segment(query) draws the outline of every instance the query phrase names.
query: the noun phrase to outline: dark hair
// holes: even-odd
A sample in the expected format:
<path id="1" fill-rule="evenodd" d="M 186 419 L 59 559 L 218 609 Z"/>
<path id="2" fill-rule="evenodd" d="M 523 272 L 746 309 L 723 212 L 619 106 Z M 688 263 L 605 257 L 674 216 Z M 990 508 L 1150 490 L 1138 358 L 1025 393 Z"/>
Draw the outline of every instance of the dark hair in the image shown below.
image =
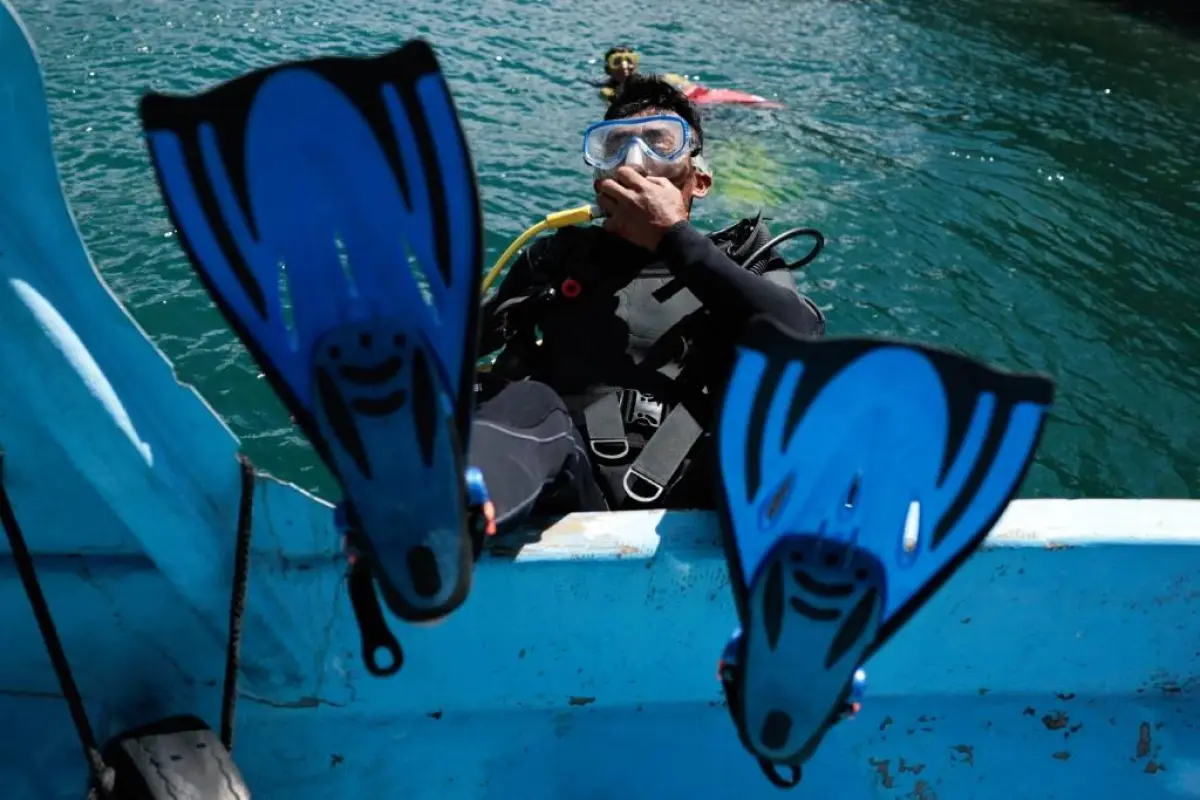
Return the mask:
<path id="1" fill-rule="evenodd" d="M 633 74 L 621 85 L 604 116 L 605 120 L 624 119 L 648 110 L 655 110 L 675 114 L 682 118 L 692 130 L 694 143 L 692 155 L 701 154 L 703 147 L 703 132 L 697 108 L 674 86 L 662 78 L 654 75 Z"/>
<path id="2" fill-rule="evenodd" d="M 616 46 L 609 49 L 604 56 L 604 61 L 606 65 L 609 59 L 614 55 L 620 53 L 634 53 L 635 51 L 630 46 Z"/>

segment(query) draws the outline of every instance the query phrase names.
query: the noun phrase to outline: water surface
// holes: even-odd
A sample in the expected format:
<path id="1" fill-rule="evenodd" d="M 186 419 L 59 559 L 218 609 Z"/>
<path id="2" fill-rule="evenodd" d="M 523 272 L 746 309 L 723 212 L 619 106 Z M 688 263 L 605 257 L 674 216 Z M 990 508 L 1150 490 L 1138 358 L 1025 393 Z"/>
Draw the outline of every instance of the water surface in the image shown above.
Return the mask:
<path id="1" fill-rule="evenodd" d="M 947 345 L 1008 368 L 1045 370 L 1059 381 L 1059 399 L 1025 496 L 1190 496 L 1200 477 L 1200 326 L 1198 320 L 1200 236 L 1200 44 L 1184 34 L 1092 3 L 1063 0 L 942 0 L 882 2 L 748 0 L 714 3 L 621 0 L 572 6 L 525 1 L 368 3 L 64 0 L 17 0 L 44 62 L 63 180 L 86 241 L 106 279 L 179 369 L 229 422 L 259 466 L 329 496 L 332 484 L 186 266 L 157 194 L 137 123 L 136 103 L 143 90 L 188 92 L 288 58 L 381 52 L 419 35 L 434 43 L 456 96 L 481 178 L 490 255 L 545 212 L 586 201 L 590 180 L 579 158 L 578 135 L 603 109 L 586 79 L 598 75 L 598 56 L 614 42 L 639 47 L 646 68 L 685 73 L 708 85 L 746 89 L 787 103 L 779 112 L 719 108 L 705 118 L 717 189 L 698 209 L 698 224 L 712 230 L 763 207 L 776 229 L 811 224 L 826 232 L 828 249 L 802 276 L 802 286 L 827 310 L 830 333 L 894 335 Z"/>

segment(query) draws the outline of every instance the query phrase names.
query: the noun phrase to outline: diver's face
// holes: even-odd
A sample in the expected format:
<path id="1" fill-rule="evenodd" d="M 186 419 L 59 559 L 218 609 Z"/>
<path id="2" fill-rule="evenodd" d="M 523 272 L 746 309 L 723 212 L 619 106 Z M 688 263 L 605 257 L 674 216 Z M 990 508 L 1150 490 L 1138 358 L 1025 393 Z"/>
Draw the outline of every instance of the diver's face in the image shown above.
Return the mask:
<path id="1" fill-rule="evenodd" d="M 666 178 L 680 190 L 686 208 L 690 210 L 693 199 L 706 196 L 711 186 L 712 178 L 707 172 L 698 168 L 691 153 L 674 163 L 666 164 L 648 159 L 638 147 L 629 147 L 622 165 L 633 169 L 644 176 L 654 176 Z M 631 120 L 645 117 L 666 116 L 678 117 L 671 112 L 651 107 L 625 118 Z M 597 174 L 594 184 L 594 189 L 604 178 L 612 176 Z"/>
<path id="2" fill-rule="evenodd" d="M 622 54 L 618 53 L 611 58 L 606 66 L 606 73 L 617 83 L 623 82 L 634 74 L 637 68 L 637 59 L 631 54 Z"/>

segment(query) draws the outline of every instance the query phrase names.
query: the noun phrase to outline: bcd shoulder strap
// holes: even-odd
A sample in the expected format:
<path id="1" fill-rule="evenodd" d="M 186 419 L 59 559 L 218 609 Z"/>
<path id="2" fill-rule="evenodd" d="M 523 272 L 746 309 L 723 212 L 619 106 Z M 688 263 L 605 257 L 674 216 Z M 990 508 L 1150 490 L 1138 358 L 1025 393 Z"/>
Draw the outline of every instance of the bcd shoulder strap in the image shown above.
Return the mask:
<path id="1" fill-rule="evenodd" d="M 689 366 L 696 356 L 689 342 L 688 351 L 674 380 L 681 396 L 693 398 L 698 402 L 676 402 L 658 424 L 623 476 L 623 488 L 630 499 L 641 504 L 656 503 L 668 489 L 706 430 L 696 418 L 707 405 L 705 389 L 695 366 Z M 604 286 L 595 286 L 606 274 L 597 262 L 594 246 L 599 228 L 565 228 L 549 239 L 540 253 L 531 253 L 531 263 L 541 295 L 562 291 L 558 284 L 570 277 L 592 285 L 592 291 L 603 295 Z M 616 388 L 596 392 L 582 407 L 583 422 L 591 451 L 600 462 L 621 462 L 631 450 L 626 427 L 627 419 L 640 407 L 656 404 L 656 398 L 632 388 Z M 743 266 L 742 260 L 754 253 L 771 238 L 760 213 L 756 217 L 744 219 L 708 237 L 730 258 Z M 702 308 L 683 319 L 668 336 L 694 338 L 691 333 L 701 327 L 708 313 Z M 660 278 L 671 273 L 664 269 L 645 274 L 647 278 Z M 767 253 L 754 260 L 770 259 L 772 253 Z M 670 291 L 665 285 L 657 293 Z"/>

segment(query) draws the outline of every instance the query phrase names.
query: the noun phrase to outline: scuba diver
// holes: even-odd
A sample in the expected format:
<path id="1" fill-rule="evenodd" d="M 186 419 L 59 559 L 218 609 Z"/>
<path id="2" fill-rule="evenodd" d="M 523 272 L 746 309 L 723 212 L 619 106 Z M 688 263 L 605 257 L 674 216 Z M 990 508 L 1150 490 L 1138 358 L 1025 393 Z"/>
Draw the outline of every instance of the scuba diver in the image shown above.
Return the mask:
<path id="1" fill-rule="evenodd" d="M 704 136 L 696 109 L 677 89 L 659 77 L 627 76 L 618 99 L 584 134 L 585 161 L 593 168 L 597 203 L 606 216 L 603 226 L 565 227 L 522 250 L 501 285 L 483 302 L 479 353 L 500 352 L 490 372 L 480 374 L 482 403 L 475 413 L 467 461 L 485 477 L 499 527 L 519 524 L 535 506 L 539 513 L 658 507 L 704 508 L 712 504 L 713 484 L 710 446 L 706 433 L 715 412 L 713 404 L 734 359 L 734 346 L 752 317 L 763 315 L 805 337 L 824 334 L 824 315 L 797 287 L 790 270 L 814 258 L 823 243 L 817 231 L 797 230 L 772 240 L 759 215 L 706 237 L 688 222 L 692 203 L 709 192 L 713 179 L 703 157 Z M 801 262 L 790 265 L 773 250 L 779 240 L 803 233 L 815 237 L 817 244 Z"/>
<path id="2" fill-rule="evenodd" d="M 728 88 L 710 88 L 696 83 L 679 74 L 665 73 L 656 76 L 675 88 L 696 106 L 723 105 L 736 105 L 767 109 L 783 108 L 782 104 L 759 95 Z M 628 46 L 617 46 L 609 50 L 605 55 L 606 78 L 594 84 L 599 87 L 601 96 L 609 103 L 613 102 L 626 81 L 637 72 L 640 56 Z"/>
<path id="3" fill-rule="evenodd" d="M 636 74 L 640 59 L 637 53 L 628 46 L 616 46 L 606 51 L 604 59 L 606 78 L 595 84 L 600 88 L 600 94 L 607 102 L 611 103 L 628 78 Z M 672 74 L 662 74 L 657 76 L 686 95 L 698 87 L 680 75 Z"/>

